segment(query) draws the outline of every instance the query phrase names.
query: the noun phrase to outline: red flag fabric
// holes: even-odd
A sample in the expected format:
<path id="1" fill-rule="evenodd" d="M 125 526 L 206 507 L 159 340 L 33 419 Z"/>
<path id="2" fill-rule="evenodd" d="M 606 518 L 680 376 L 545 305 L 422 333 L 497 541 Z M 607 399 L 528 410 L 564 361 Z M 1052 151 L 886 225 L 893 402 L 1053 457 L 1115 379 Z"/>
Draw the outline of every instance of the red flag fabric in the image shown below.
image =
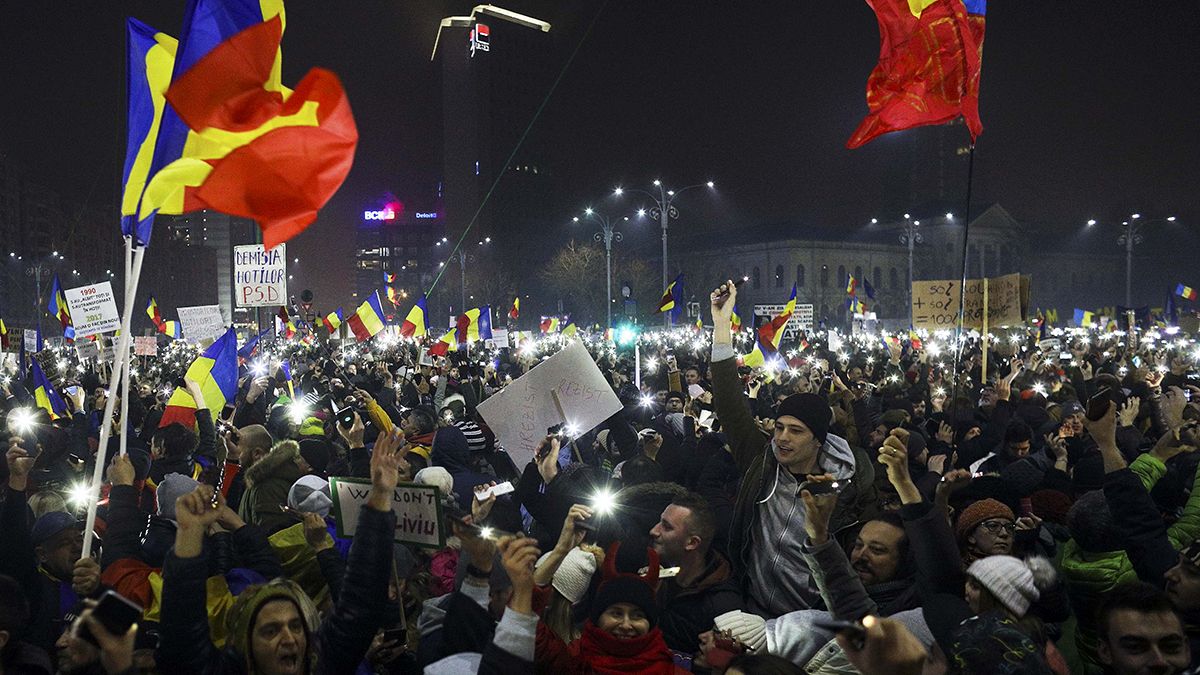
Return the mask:
<path id="1" fill-rule="evenodd" d="M 962 116 L 974 141 L 982 131 L 978 108 L 978 101 L 984 31 L 984 3 L 980 0 L 967 0 L 972 9 L 970 13 L 962 0 L 866 0 L 876 13 L 880 32 L 880 58 L 868 79 L 866 90 L 869 113 L 846 143 L 847 148 L 854 149 L 883 134 L 919 126 L 941 124 Z"/>
<path id="2" fill-rule="evenodd" d="M 165 97 L 190 128 L 234 146 L 227 154 L 207 161 L 212 171 L 182 166 L 192 176 L 185 186 L 184 211 L 208 208 L 257 220 L 262 229 L 264 246 L 268 249 L 297 235 L 316 219 L 317 212 L 342 184 L 353 162 L 358 136 L 349 102 L 337 76 L 322 69 L 311 69 L 290 94 L 266 88 L 283 31 L 279 16 L 244 30 L 216 47 L 172 84 Z"/>

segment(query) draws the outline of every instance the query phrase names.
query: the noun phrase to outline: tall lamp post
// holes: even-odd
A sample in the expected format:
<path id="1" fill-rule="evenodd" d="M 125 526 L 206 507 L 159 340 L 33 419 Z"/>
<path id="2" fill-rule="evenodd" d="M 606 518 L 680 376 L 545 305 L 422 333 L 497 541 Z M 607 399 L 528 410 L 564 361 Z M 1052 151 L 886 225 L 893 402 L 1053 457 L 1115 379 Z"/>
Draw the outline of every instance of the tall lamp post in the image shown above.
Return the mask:
<path id="1" fill-rule="evenodd" d="M 1132 307 L 1132 276 L 1133 252 L 1135 245 L 1143 242 L 1144 238 L 1141 231 L 1144 226 L 1153 220 L 1142 218 L 1141 214 L 1135 213 L 1120 223 L 1124 231 L 1117 239 L 1117 243 L 1125 249 L 1126 259 L 1125 306 Z M 1169 216 L 1161 219 L 1162 222 L 1173 223 L 1177 220 L 1175 216 Z M 1098 223 L 1094 218 L 1087 221 L 1088 228 L 1094 226 Z"/>
<path id="2" fill-rule="evenodd" d="M 713 180 L 705 183 L 686 186 L 677 190 L 669 190 L 660 180 L 656 180 L 652 182 L 657 191 L 657 195 L 649 191 L 633 188 L 627 191 L 641 194 L 649 197 L 654 205 L 649 209 L 640 209 L 637 215 L 642 216 L 648 215 L 660 221 L 662 232 L 662 287 L 666 289 L 668 282 L 668 249 L 667 245 L 669 220 L 678 218 L 678 211 L 674 205 L 674 200 L 682 193 L 693 188 L 706 187 L 712 190 L 715 186 Z M 666 327 L 670 326 L 670 313 L 664 313 L 664 322 Z M 619 187 L 614 190 L 614 195 L 621 196 L 626 190 Z"/>
<path id="3" fill-rule="evenodd" d="M 466 266 L 468 262 L 475 262 L 476 256 L 467 252 L 464 248 L 460 248 L 457 252 L 451 255 L 450 260 L 458 262 L 460 267 L 461 291 L 461 302 L 460 313 L 465 312 L 467 295 L 466 290 Z M 485 243 L 490 243 L 490 237 L 485 237 L 485 239 L 479 241 L 478 245 L 482 247 Z M 443 239 L 443 241 L 435 244 L 439 246 L 447 240 Z"/>
<path id="4" fill-rule="evenodd" d="M 623 235 L 615 229 L 617 224 L 609 217 L 596 211 L 589 206 L 584 212 L 583 218 L 595 222 L 602 229 L 594 234 L 595 241 L 604 243 L 606 254 L 606 327 L 612 327 L 611 315 L 612 295 L 611 283 L 612 279 L 611 264 L 612 243 L 622 241 Z M 581 217 L 574 217 L 573 222 L 579 222 Z M 628 221 L 628 216 L 622 219 Z"/>
<path id="5" fill-rule="evenodd" d="M 919 231 L 920 221 L 912 219 L 909 213 L 904 213 L 903 233 L 899 237 L 900 242 L 907 245 L 908 253 L 908 282 L 910 317 L 910 323 L 911 325 L 912 287 L 912 283 L 914 278 L 914 248 L 916 244 L 923 243 L 923 237 Z"/>

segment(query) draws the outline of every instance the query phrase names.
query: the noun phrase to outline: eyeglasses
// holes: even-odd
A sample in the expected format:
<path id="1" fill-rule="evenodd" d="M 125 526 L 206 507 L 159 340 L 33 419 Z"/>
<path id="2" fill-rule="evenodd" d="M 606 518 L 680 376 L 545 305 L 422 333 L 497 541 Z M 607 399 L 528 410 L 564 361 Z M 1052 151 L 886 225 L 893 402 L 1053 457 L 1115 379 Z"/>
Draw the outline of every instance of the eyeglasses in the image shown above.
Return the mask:
<path id="1" fill-rule="evenodd" d="M 990 534 L 999 534 L 1002 530 L 1012 535 L 1015 531 L 1016 527 L 1015 523 L 1004 521 L 986 521 L 980 525 Z"/>

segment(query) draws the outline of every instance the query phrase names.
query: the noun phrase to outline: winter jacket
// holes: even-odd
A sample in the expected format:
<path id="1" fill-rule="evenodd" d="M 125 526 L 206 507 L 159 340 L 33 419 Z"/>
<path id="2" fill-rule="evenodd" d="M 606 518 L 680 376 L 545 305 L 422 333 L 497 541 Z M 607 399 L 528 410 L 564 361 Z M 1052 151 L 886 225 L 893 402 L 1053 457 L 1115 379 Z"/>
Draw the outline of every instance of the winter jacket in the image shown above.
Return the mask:
<path id="1" fill-rule="evenodd" d="M 919 594 L 912 578 L 905 578 L 865 587 L 842 549 L 835 540 L 829 539 L 824 544 L 816 546 L 805 536 L 802 552 L 828 610 L 836 619 L 856 621 L 867 615 L 887 616 L 920 606 Z"/>
<path id="2" fill-rule="evenodd" d="M 239 506 L 239 516 L 248 523 L 260 525 L 270 534 L 294 524 L 294 519 L 279 508 L 287 503 L 287 495 L 293 484 L 304 474 L 295 462 L 299 454 L 299 445 L 293 441 L 281 441 L 264 457 L 244 471 L 247 488 Z"/>
<path id="3" fill-rule="evenodd" d="M 719 345 L 714 347 L 713 372 L 713 403 L 742 478 L 731 521 L 729 549 L 735 573 L 754 610 L 765 616 L 778 616 L 794 609 L 812 606 L 820 598 L 800 551 L 803 529 L 804 508 L 798 493 L 799 483 L 796 477 L 781 468 L 773 454 L 769 437 L 756 425 L 744 395 L 731 349 L 725 346 L 726 356 Z M 855 455 L 843 439 L 829 434 L 818 453 L 818 471 L 830 473 L 849 484 L 840 494 L 829 528 L 835 532 L 856 521 L 864 508 L 861 485 L 869 485 L 875 473 L 865 458 Z"/>
<path id="4" fill-rule="evenodd" d="M 364 507 L 360 510 L 355 540 L 351 548 L 344 587 L 333 609 L 321 623 L 316 633 L 309 636 L 310 648 L 316 648 L 317 668 L 311 675 L 353 673 L 362 660 L 385 616 L 388 579 L 392 564 L 392 534 L 395 529 L 395 514 Z M 183 559 L 175 557 L 173 550 L 168 556 L 164 566 L 158 666 L 164 672 L 211 675 L 245 673 L 246 655 L 237 653 L 231 645 L 219 652 L 211 642 L 205 613 L 206 555 Z M 249 644 L 250 637 L 230 635 L 229 644 Z"/>
<path id="5" fill-rule="evenodd" d="M 656 595 L 659 612 L 659 624 L 668 647 L 673 650 L 693 655 L 700 650 L 698 637 L 700 633 L 712 629 L 715 617 L 730 611 L 742 609 L 744 604 L 740 590 L 733 578 L 730 563 L 720 554 L 710 549 L 705 568 L 691 584 L 685 587 L 677 583 L 677 577 L 663 579 Z"/>

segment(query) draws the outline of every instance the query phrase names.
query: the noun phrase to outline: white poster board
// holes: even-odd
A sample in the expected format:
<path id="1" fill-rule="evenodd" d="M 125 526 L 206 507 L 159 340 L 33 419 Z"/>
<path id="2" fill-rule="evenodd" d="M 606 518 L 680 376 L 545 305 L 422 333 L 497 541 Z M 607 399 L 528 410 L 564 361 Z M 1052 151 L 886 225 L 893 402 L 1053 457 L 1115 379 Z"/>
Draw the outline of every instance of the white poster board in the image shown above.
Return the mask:
<path id="1" fill-rule="evenodd" d="M 814 328 L 813 322 L 814 313 L 812 304 L 797 304 L 788 322 L 785 326 L 782 341 L 787 342 L 793 342 L 798 340 L 799 331 L 804 331 L 810 335 Z M 765 317 L 769 320 L 785 311 L 786 304 L 754 304 L 754 312 L 756 317 Z"/>
<path id="2" fill-rule="evenodd" d="M 485 340 L 485 345 L 489 347 L 500 349 L 509 347 L 509 334 L 507 329 L 497 328 L 492 328 L 492 338 Z"/>
<path id="3" fill-rule="evenodd" d="M 177 310 L 181 324 L 183 338 L 195 342 L 218 337 L 224 333 L 226 328 L 218 305 L 208 305 L 204 306 L 178 307 Z"/>
<path id="4" fill-rule="evenodd" d="M 117 330 L 120 326 L 120 317 L 110 282 L 106 281 L 99 283 L 65 290 L 64 294 L 75 330 L 76 339 Z"/>
<path id="5" fill-rule="evenodd" d="M 441 507 L 438 487 L 412 483 L 400 483 L 395 489 L 392 501 L 392 510 L 396 517 L 395 542 L 409 543 L 424 547 L 439 549 L 445 545 L 445 536 L 442 528 Z M 355 535 L 360 509 L 367 501 L 372 482 L 367 479 L 331 477 L 330 482 L 331 498 L 333 502 L 332 514 L 335 518 L 338 537 L 351 538 Z"/>
<path id="6" fill-rule="evenodd" d="M 500 391 L 478 405 L 477 410 L 500 441 L 519 469 L 532 459 L 536 449 L 544 439 L 548 428 L 565 422 L 582 433 L 589 430 L 620 410 L 622 405 L 581 341 L 574 340 L 560 351 L 536 366 Z M 551 392 L 556 392 L 562 411 L 561 416 Z"/>
<path id="7" fill-rule="evenodd" d="M 154 336 L 134 336 L 134 354 L 137 356 L 157 356 L 157 338 Z"/>
<path id="8" fill-rule="evenodd" d="M 286 244 L 280 243 L 267 252 L 262 244 L 242 245 L 234 247 L 234 289 L 236 306 L 240 308 L 287 305 Z"/>
<path id="9" fill-rule="evenodd" d="M 89 340 L 76 341 L 76 347 L 79 358 L 82 360 L 90 358 L 98 358 L 100 353 L 97 342 Z"/>
<path id="10" fill-rule="evenodd" d="M 37 331 L 33 329 L 24 329 L 23 334 L 24 347 L 26 351 L 32 353 L 37 351 Z"/>

